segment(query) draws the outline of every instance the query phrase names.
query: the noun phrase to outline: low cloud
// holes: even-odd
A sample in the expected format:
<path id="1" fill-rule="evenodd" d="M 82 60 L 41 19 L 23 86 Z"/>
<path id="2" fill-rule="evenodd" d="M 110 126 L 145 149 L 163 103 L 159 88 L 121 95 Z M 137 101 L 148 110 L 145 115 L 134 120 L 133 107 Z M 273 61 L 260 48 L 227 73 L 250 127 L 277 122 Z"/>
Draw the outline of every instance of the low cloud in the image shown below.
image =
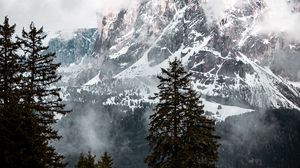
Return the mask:
<path id="1" fill-rule="evenodd" d="M 296 40 L 300 41 L 300 35 L 299 31 L 300 23 L 300 14 L 298 10 L 297 12 L 297 5 L 292 2 L 289 2 L 285 0 L 266 0 L 265 3 L 266 3 L 266 7 L 263 12 L 263 14 L 261 18 L 261 20 L 257 25 L 255 31 L 256 33 L 261 34 L 270 34 L 270 33 L 278 35 L 283 37 L 289 40 Z M 300 6 L 298 5 L 299 6 L 299 10 L 300 10 Z"/>
<path id="2" fill-rule="evenodd" d="M 106 113 L 102 112 L 102 107 L 96 110 L 92 108 L 88 107 L 88 105 L 83 105 L 83 107 L 78 109 L 74 106 L 70 106 L 74 110 L 72 114 L 61 120 L 55 126 L 56 129 L 59 130 L 59 133 L 62 137 L 62 139 L 54 142 L 54 146 L 55 146 L 58 152 L 69 157 L 66 159 L 72 159 L 72 157 L 77 157 L 82 152 L 86 152 L 90 151 L 95 154 L 99 155 L 105 151 L 109 151 L 113 146 L 114 140 L 111 136 L 112 122 L 112 118 Z"/>
<path id="3" fill-rule="evenodd" d="M 208 22 L 212 23 L 212 22 L 220 20 L 224 18 L 226 14 L 226 10 L 227 10 L 236 5 L 237 4 L 237 0 L 205 0 L 204 3 L 203 7 L 205 11 L 208 21 Z"/>
<path id="4" fill-rule="evenodd" d="M 262 0 L 265 7 L 261 9 L 260 14 L 259 20 L 256 25 L 254 31 L 255 34 L 268 34 L 266 35 L 272 34 L 283 37 L 288 40 L 300 41 L 300 35 L 299 31 L 300 23 L 300 2 L 295 1 L 291 0 Z M 226 17 L 226 11 L 231 8 L 242 8 L 248 5 L 256 5 L 255 1 L 247 1 L 243 0 L 239 1 L 235 0 L 206 0 L 203 5 L 208 21 L 211 23 L 215 21 L 219 21 Z"/>
<path id="5" fill-rule="evenodd" d="M 21 1 L 15 0 L 0 0 L 0 22 L 3 22 L 5 16 L 9 16 L 11 19 L 11 21 L 17 23 L 19 32 L 23 27 L 27 27 L 31 21 L 35 22 L 37 26 L 44 26 L 47 31 L 69 30 L 71 29 L 82 28 L 97 27 L 97 18 L 96 13 L 104 13 L 116 11 L 122 8 L 128 8 L 136 5 L 138 0 L 74 0 L 42 0 L 44 1 L 36 0 L 25 0 Z"/>

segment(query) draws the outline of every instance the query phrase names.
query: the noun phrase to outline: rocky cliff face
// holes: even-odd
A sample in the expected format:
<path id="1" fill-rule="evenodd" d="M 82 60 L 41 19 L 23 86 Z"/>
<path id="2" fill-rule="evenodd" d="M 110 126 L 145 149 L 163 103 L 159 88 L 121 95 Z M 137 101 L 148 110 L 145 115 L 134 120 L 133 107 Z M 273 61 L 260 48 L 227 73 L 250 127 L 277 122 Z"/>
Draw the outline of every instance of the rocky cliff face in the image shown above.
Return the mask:
<path id="1" fill-rule="evenodd" d="M 287 41 L 281 36 L 274 34 L 259 34 L 255 32 L 255 27 L 265 14 L 267 6 L 263 1 L 259 0 L 248 2 L 244 2 L 237 7 L 231 7 L 226 10 L 224 17 L 211 21 L 205 8 L 206 1 L 196 0 L 177 1 L 173 0 L 146 0 L 135 8 L 122 10 L 118 13 L 113 13 L 103 17 L 98 31 L 92 29 L 75 33 L 77 37 L 64 41 L 56 38 L 50 41 L 50 49 L 58 51 L 58 61 L 62 61 L 66 65 L 59 70 L 63 77 L 63 81 L 60 85 L 64 87 L 66 101 L 74 99 L 72 94 L 84 92 L 85 95 L 100 95 L 105 98 L 101 104 L 119 104 L 137 107 L 140 102 L 150 101 L 147 97 L 156 91 L 155 87 L 157 83 L 155 76 L 160 72 L 160 68 L 167 66 L 169 60 L 175 57 L 180 58 L 187 69 L 193 73 L 192 84 L 199 92 L 207 103 L 217 102 L 214 106 L 222 105 L 231 107 L 236 106 L 246 109 L 273 108 L 285 107 L 299 109 L 300 105 L 300 89 L 296 82 L 300 80 L 300 44 L 294 41 Z M 209 110 L 215 117 L 225 118 L 216 114 L 218 110 Z M 133 94 L 138 95 L 135 99 L 129 96 Z"/>
<path id="2" fill-rule="evenodd" d="M 83 57 L 85 57 L 89 56 L 93 54 L 96 40 L 98 36 L 98 32 L 96 28 L 92 29 L 83 29 L 64 31 L 60 31 L 49 35 L 49 41 L 48 43 L 49 47 L 48 51 L 51 52 L 55 52 L 57 57 L 55 61 L 62 63 L 63 66 L 68 66 L 72 63 L 76 63 L 80 62 Z"/>

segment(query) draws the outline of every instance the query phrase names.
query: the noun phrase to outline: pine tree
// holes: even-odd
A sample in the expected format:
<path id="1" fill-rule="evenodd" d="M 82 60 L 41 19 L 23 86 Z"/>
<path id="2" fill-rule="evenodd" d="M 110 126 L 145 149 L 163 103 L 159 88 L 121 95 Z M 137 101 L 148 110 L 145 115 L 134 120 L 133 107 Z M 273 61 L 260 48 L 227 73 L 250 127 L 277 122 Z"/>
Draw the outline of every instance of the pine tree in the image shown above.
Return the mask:
<path id="1" fill-rule="evenodd" d="M 111 156 L 106 152 L 101 156 L 101 157 L 99 161 L 98 162 L 97 167 L 100 168 L 112 168 L 113 162 L 113 160 Z"/>
<path id="2" fill-rule="evenodd" d="M 75 168 L 83 168 L 85 164 L 85 158 L 84 153 L 81 152 L 78 160 L 76 166 L 75 164 Z"/>
<path id="3" fill-rule="evenodd" d="M 191 75 L 186 72 L 178 59 L 176 59 L 172 62 L 170 62 L 170 68 L 166 69 L 162 69 L 162 75 L 157 78 L 161 81 L 158 87 L 160 91 L 155 96 L 155 98 L 159 98 L 159 102 L 156 107 L 156 112 L 150 116 L 150 125 L 149 134 L 147 138 L 151 149 L 150 155 L 146 158 L 145 162 L 151 167 L 155 168 L 168 167 L 181 167 L 182 159 L 180 151 L 183 145 L 181 140 L 182 133 L 183 131 L 181 125 L 180 117 L 183 111 L 182 106 L 182 99 L 184 95 L 182 94 L 188 87 L 188 77 Z"/>
<path id="4" fill-rule="evenodd" d="M 33 109 L 40 112 L 40 113 L 44 112 L 45 117 L 52 124 L 54 113 L 65 114 L 64 108 L 64 104 L 61 103 L 62 101 L 59 95 L 60 88 L 53 88 L 52 85 L 59 81 L 62 77 L 57 75 L 57 69 L 61 64 L 52 63 L 55 57 L 55 53 L 46 53 L 48 46 L 43 46 L 43 41 L 46 37 L 46 35 L 43 31 L 43 28 L 37 29 L 32 22 L 28 33 L 24 29 L 22 33 L 22 38 L 19 38 L 23 45 L 23 50 L 27 58 L 25 63 L 26 71 L 28 74 L 25 80 L 24 90 L 26 90 L 25 104 L 28 108 Z"/>
<path id="5" fill-rule="evenodd" d="M 19 105 L 21 98 L 21 89 L 20 82 L 22 79 L 22 59 L 17 53 L 20 46 L 18 42 L 14 41 L 15 24 L 10 26 L 8 17 L 5 17 L 3 25 L 0 25 L 0 143 L 0 159 L 1 167 L 22 167 L 22 165 L 29 165 L 30 159 L 27 154 L 31 153 L 27 147 L 31 145 L 30 139 L 27 137 L 28 129 L 23 129 L 28 127 L 28 119 L 24 115 L 23 111 L 23 107 Z"/>
<path id="6" fill-rule="evenodd" d="M 183 122 L 182 126 L 183 126 L 185 130 L 182 139 L 184 143 L 183 151 L 185 158 L 184 167 L 189 168 L 196 168 L 200 167 L 215 168 L 215 163 L 217 159 L 218 155 L 217 151 L 219 146 L 217 142 L 218 136 L 213 135 L 215 124 L 214 120 L 207 118 L 204 114 L 203 106 L 196 92 L 190 88 L 185 96 L 185 112 L 183 116 Z"/>
<path id="7" fill-rule="evenodd" d="M 55 115 L 60 114 L 64 115 L 68 112 L 64 110 L 64 104 L 63 104 L 59 94 L 60 89 L 53 86 L 61 77 L 57 75 L 58 64 L 52 63 L 55 57 L 55 53 L 46 53 L 48 47 L 43 45 L 43 40 L 47 37 L 43 31 L 43 28 L 37 29 L 31 22 L 29 31 L 27 32 L 23 29 L 22 36 L 19 40 L 22 44 L 22 49 L 24 52 L 26 59 L 24 67 L 25 67 L 25 74 L 21 83 L 23 92 L 24 92 L 23 97 L 24 100 L 22 104 L 26 113 L 28 118 L 31 118 L 32 125 L 30 137 L 34 147 L 34 153 L 31 155 L 36 157 L 36 164 L 40 165 L 40 167 L 62 167 L 66 166 L 62 162 L 63 157 L 55 152 L 55 149 L 49 143 L 54 140 L 57 140 L 61 137 L 57 135 L 57 131 L 52 128 L 52 124 L 56 123 Z"/>
<path id="8" fill-rule="evenodd" d="M 76 165 L 75 164 L 75 168 L 95 168 L 97 167 L 95 163 L 95 158 L 96 156 L 91 154 L 90 150 L 87 155 L 86 157 L 84 153 L 81 153 L 78 161 Z"/>
<path id="9" fill-rule="evenodd" d="M 22 60 L 17 53 L 17 52 L 19 48 L 19 43 L 14 41 L 13 42 L 13 38 L 15 30 L 15 24 L 11 26 L 9 23 L 9 20 L 6 16 L 3 25 L 0 25 L 0 105 L 5 109 L 9 108 L 9 107 L 12 103 L 13 102 L 18 102 L 19 96 L 19 88 L 18 83 L 20 83 L 21 79 L 21 66 Z"/>
<path id="10" fill-rule="evenodd" d="M 166 69 L 162 69 L 162 75 L 158 77 L 160 83 L 158 87 L 160 91 L 154 96 L 160 100 L 156 107 L 154 114 L 150 116 L 150 125 L 148 138 L 150 149 L 150 153 L 145 160 L 149 167 L 156 168 L 184 168 L 213 167 L 217 158 L 217 150 L 218 146 L 216 140 L 217 137 L 213 135 L 214 127 L 214 121 L 207 118 L 204 114 L 203 107 L 196 94 L 196 92 L 191 89 L 189 78 L 191 74 L 187 73 L 178 59 L 176 59 L 170 63 L 170 68 Z"/>

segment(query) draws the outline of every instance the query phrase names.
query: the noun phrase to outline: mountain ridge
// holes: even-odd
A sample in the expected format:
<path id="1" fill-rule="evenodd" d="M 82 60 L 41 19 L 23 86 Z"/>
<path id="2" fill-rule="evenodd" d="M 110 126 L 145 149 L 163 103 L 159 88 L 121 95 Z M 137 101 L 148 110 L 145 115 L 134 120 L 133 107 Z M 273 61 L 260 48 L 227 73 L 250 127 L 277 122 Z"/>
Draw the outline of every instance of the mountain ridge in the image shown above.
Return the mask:
<path id="1" fill-rule="evenodd" d="M 299 67 L 293 66 L 296 72 L 290 73 L 289 66 L 283 65 L 279 68 L 274 60 L 283 58 L 277 53 L 289 54 L 293 55 L 293 60 L 300 60 L 297 56 L 300 52 L 297 43 L 286 41 L 282 38 L 271 35 L 255 34 L 254 28 L 264 11 L 265 5 L 262 1 L 243 4 L 241 8 L 229 8 L 226 12 L 226 17 L 217 22 L 208 22 L 204 7 L 204 2 L 198 1 L 188 1 L 181 3 L 170 1 L 149 0 L 141 3 L 139 7 L 135 9 L 122 10 L 118 13 L 103 17 L 94 45 L 92 52 L 82 58 L 81 62 L 60 68 L 60 72 L 63 76 L 64 82 L 60 85 L 67 88 L 74 87 L 92 94 L 97 92 L 102 95 L 116 97 L 111 95 L 113 86 L 117 83 L 130 93 L 136 88 L 143 90 L 151 90 L 146 95 L 140 95 L 140 101 L 151 101 L 147 97 L 154 93 L 157 82 L 154 77 L 160 72 L 160 68 L 166 68 L 168 61 L 176 57 L 180 58 L 187 69 L 193 73 L 192 80 L 193 86 L 203 97 L 209 101 L 225 105 L 237 106 L 247 109 L 274 108 L 282 107 L 300 109 L 300 90 L 292 84 L 291 80 L 300 80 L 297 75 L 300 71 Z M 146 85 L 143 81 L 149 82 L 151 86 Z M 131 79 L 137 83 L 127 82 Z M 218 111 L 214 111 L 215 116 Z"/>

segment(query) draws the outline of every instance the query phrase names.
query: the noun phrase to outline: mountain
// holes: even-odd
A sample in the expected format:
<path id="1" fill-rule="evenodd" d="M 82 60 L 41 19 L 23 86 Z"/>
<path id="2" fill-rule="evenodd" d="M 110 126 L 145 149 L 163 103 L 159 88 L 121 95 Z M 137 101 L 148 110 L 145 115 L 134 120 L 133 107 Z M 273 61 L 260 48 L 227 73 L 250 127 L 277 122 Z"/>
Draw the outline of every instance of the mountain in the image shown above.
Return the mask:
<path id="1" fill-rule="evenodd" d="M 299 87 L 290 81 L 300 81 L 300 60 L 299 56 L 300 50 L 299 43 L 287 42 L 281 37 L 273 35 L 263 35 L 255 34 L 254 27 L 264 14 L 264 5 L 263 1 L 246 2 L 239 8 L 230 8 L 226 11 L 226 15 L 218 22 L 209 22 L 203 7 L 205 3 L 197 1 L 188 2 L 153 0 L 143 2 L 135 9 L 122 10 L 118 13 L 108 15 L 102 18 L 102 22 L 97 31 L 93 29 L 76 32 L 72 38 L 68 40 L 57 38 L 50 40 L 50 49 L 58 53 L 58 61 L 62 61 L 65 66 L 60 69 L 65 87 L 76 87 L 91 92 L 98 92 L 109 95 L 113 92 L 110 88 L 116 83 L 120 85 L 135 85 L 130 90 L 138 86 L 139 90 L 149 90 L 152 94 L 156 85 L 155 76 L 160 72 L 160 67 L 166 67 L 169 59 L 176 57 L 181 58 L 186 68 L 193 73 L 192 81 L 193 85 L 206 100 L 232 106 L 238 106 L 248 109 L 268 108 L 272 107 L 277 108 L 282 107 L 300 109 Z M 141 96 L 145 98 L 151 94 Z"/>
<path id="2" fill-rule="evenodd" d="M 197 90 L 202 97 L 206 114 L 214 117 L 219 121 L 224 121 L 227 117 L 257 110 L 283 108 L 300 110 L 300 43 L 295 40 L 287 39 L 285 33 L 260 33 L 256 29 L 266 17 L 269 9 L 267 3 L 261 0 L 247 1 L 226 1 L 226 8 L 220 18 L 211 18 L 208 2 L 200 0 L 144 0 L 136 7 L 129 9 L 124 9 L 116 13 L 109 13 L 100 19 L 98 28 L 92 29 L 83 29 L 68 33 L 61 32 L 49 41 L 50 51 L 55 51 L 58 56 L 57 61 L 63 63 L 58 72 L 63 76 L 60 85 L 64 99 L 77 114 L 87 112 L 89 117 L 96 111 L 109 111 L 116 114 L 109 115 L 125 115 L 139 111 L 147 116 L 155 101 L 148 99 L 157 91 L 156 86 L 158 82 L 155 76 L 160 73 L 160 68 L 166 68 L 170 59 L 177 57 L 181 59 L 186 69 L 193 73 L 191 78 L 193 87 Z M 91 140 L 86 140 L 88 146 L 82 146 L 83 149 L 95 147 L 101 151 L 105 147 L 97 145 Z M 96 132 L 108 125 L 95 127 L 85 122 L 84 127 L 90 128 Z M 66 126 L 71 128 L 75 123 L 82 124 L 81 119 L 71 116 L 73 121 Z M 294 8 L 294 12 L 298 12 L 299 1 L 288 1 Z M 125 140 L 117 143 L 126 149 L 131 150 Z M 143 151 L 148 149 L 142 146 L 144 141 L 140 141 Z M 103 121 L 99 115 L 95 114 L 99 120 Z M 134 167 L 130 162 L 128 167 Z M 77 136 L 73 131 L 72 136 Z M 84 107 L 78 107 L 79 103 Z M 123 165 L 120 160 L 119 165 Z M 138 167 L 144 163 L 140 163 Z"/>

